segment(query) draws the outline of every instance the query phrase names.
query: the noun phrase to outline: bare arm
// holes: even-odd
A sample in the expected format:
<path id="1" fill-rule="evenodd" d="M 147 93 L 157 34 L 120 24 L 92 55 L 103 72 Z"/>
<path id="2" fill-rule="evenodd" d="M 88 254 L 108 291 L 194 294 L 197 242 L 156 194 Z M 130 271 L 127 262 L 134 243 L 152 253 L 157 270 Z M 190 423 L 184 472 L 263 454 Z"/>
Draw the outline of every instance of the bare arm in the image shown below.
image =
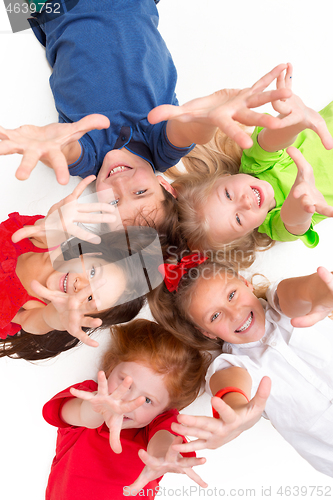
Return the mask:
<path id="1" fill-rule="evenodd" d="M 167 135 L 170 142 L 177 147 L 188 147 L 193 143 L 204 144 L 211 140 L 218 126 L 225 133 L 234 140 L 243 148 L 249 148 L 252 144 L 252 140 L 239 126 L 238 122 L 248 125 L 259 125 L 269 127 L 283 127 L 283 120 L 261 113 L 254 112 L 251 108 L 257 107 L 273 100 L 289 97 L 291 93 L 289 89 L 283 88 L 273 91 L 263 92 L 270 83 L 285 69 L 287 65 L 281 64 L 263 77 L 250 88 L 241 90 L 220 90 L 211 95 L 193 100 L 181 106 L 163 105 L 153 109 L 148 116 L 149 122 L 154 124 L 168 119 L 167 128 Z"/>
<path id="2" fill-rule="evenodd" d="M 247 397 L 240 393 L 236 392 L 229 392 L 224 395 L 222 399 L 217 397 L 212 397 L 212 405 L 219 418 L 200 416 L 194 416 L 182 414 L 178 416 L 179 424 L 172 424 L 172 429 L 177 432 L 198 438 L 188 443 L 173 445 L 174 449 L 180 452 L 194 451 L 204 449 L 215 449 L 227 443 L 235 438 L 245 430 L 251 427 L 260 419 L 270 392 L 271 383 L 269 377 L 264 377 L 260 383 L 256 395 L 249 402 L 252 383 L 251 377 L 245 369 L 238 367 L 232 367 L 218 371 L 211 377 L 210 386 L 213 394 L 216 394 L 219 390 L 229 387 L 241 389 Z"/>
<path id="3" fill-rule="evenodd" d="M 280 282 L 277 289 L 277 294 L 281 310 L 286 315 L 293 318 L 291 322 L 294 327 L 302 327 L 311 326 L 325 317 L 333 310 L 333 275 L 323 267 L 319 267 L 316 273 L 306 276 L 287 279 Z"/>
<path id="4" fill-rule="evenodd" d="M 291 234 L 298 235 L 303 235 L 310 227 L 312 219 L 312 215 L 316 212 L 327 217 L 333 217 L 333 207 L 328 205 L 323 195 L 318 190 L 315 185 L 315 180 L 312 167 L 305 159 L 300 151 L 294 147 L 288 147 L 287 152 L 294 161 L 297 168 L 297 175 L 294 183 L 281 209 L 280 215 L 285 227 Z"/>

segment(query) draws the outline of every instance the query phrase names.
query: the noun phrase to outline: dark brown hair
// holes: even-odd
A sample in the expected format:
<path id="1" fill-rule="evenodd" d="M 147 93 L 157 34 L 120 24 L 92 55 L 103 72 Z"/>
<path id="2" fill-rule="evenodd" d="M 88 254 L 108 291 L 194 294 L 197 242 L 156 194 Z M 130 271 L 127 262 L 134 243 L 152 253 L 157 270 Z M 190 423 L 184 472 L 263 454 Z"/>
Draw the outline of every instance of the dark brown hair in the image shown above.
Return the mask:
<path id="1" fill-rule="evenodd" d="M 65 243 L 62 248 L 62 257 L 58 260 L 67 261 L 79 257 L 80 253 L 101 253 L 100 258 L 115 264 L 122 269 L 126 278 L 126 287 L 123 293 L 114 306 L 106 310 L 90 315 L 102 319 L 103 324 L 98 328 L 91 330 L 83 328 L 89 335 L 95 331 L 103 329 L 119 323 L 130 321 L 138 314 L 145 302 L 145 296 L 135 296 L 136 290 L 141 290 L 142 280 L 142 270 L 130 265 L 129 256 L 138 253 L 149 246 L 157 235 L 151 228 L 133 227 L 129 228 L 125 231 L 114 231 L 101 235 L 101 243 L 97 245 L 74 238 Z M 79 340 L 75 338 L 67 332 L 54 330 L 42 335 L 34 335 L 22 330 L 14 336 L 9 336 L 5 339 L 0 339 L 0 357 L 22 358 L 28 360 L 37 360 L 51 358 L 79 344 Z M 149 264 L 154 267 L 154 256 L 149 256 Z M 157 254 L 156 271 L 161 257 Z M 58 261 L 54 261 L 53 265 L 57 265 Z"/>

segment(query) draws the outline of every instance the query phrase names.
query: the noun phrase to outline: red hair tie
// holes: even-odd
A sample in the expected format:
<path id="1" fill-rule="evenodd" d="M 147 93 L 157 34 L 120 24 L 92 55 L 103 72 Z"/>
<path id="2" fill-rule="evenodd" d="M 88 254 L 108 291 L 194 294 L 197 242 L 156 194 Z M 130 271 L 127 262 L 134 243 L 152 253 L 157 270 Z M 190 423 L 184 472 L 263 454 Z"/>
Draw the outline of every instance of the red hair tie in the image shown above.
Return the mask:
<path id="1" fill-rule="evenodd" d="M 176 265 L 172 264 L 164 264 L 159 266 L 159 270 L 164 276 L 164 281 L 168 290 L 171 292 L 178 290 L 179 282 L 183 275 L 187 273 L 189 269 L 196 267 L 207 260 L 208 258 L 199 253 L 193 253 L 182 258 L 180 262 Z"/>

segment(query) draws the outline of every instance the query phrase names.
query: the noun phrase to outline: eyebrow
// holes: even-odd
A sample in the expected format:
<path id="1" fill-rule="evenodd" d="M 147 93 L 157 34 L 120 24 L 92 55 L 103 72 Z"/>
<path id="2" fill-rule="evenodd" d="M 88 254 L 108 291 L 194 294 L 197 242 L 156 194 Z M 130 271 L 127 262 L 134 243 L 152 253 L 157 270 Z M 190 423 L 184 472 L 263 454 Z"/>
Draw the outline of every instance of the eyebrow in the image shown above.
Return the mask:
<path id="1" fill-rule="evenodd" d="M 150 192 L 148 193 L 144 193 L 140 195 L 134 195 L 132 198 L 136 201 L 140 201 L 142 199 L 146 199 L 154 195 L 156 193 L 154 192 Z M 118 207 L 124 204 L 123 203 L 120 199 L 116 206 Z M 125 204 L 126 206 L 126 201 Z"/>
<path id="2" fill-rule="evenodd" d="M 205 313 L 202 319 L 204 320 L 202 321 L 207 321 L 207 319 L 209 323 L 211 323 L 210 318 L 213 312 L 216 312 L 217 308 L 218 309 L 220 308 L 218 306 L 214 306 L 214 303 L 212 307 L 209 307 L 208 311 Z M 228 286 L 228 285 L 227 281 L 224 285 L 221 285 L 221 289 L 223 286 L 223 289 L 221 294 L 222 296 L 225 292 Z M 220 294 L 219 295 L 220 297 Z"/>
<path id="3" fill-rule="evenodd" d="M 160 404 L 160 402 L 158 398 L 154 395 L 155 396 L 148 394 L 150 393 L 145 393 L 145 396 L 143 397 L 147 397 L 152 400 Z M 125 377 L 130 376 L 124 372 L 119 372 L 119 375 L 125 378 Z M 131 376 L 133 382 L 132 382 L 135 386 L 135 382 Z"/>

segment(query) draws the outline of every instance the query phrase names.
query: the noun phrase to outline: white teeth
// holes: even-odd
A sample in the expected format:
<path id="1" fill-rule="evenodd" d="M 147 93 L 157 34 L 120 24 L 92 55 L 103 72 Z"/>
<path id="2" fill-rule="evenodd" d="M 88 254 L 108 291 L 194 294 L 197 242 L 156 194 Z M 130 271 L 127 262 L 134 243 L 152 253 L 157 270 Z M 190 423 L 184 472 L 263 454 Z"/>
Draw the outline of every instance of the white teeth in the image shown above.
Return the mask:
<path id="1" fill-rule="evenodd" d="M 259 190 L 258 190 L 255 188 L 251 188 L 255 194 L 257 199 L 258 206 L 260 207 L 261 199 L 260 193 Z"/>
<path id="2" fill-rule="evenodd" d="M 245 330 L 249 327 L 252 322 L 253 318 L 253 313 L 251 312 L 250 316 L 246 322 L 242 325 L 242 327 L 235 331 L 237 332 L 241 332 Z"/>
<path id="3" fill-rule="evenodd" d="M 129 167 L 122 166 L 118 166 L 116 167 L 110 171 L 109 176 L 117 172 L 123 171 L 127 169 Z"/>
<path id="4" fill-rule="evenodd" d="M 67 282 L 69 274 L 70 273 L 67 273 L 64 280 L 63 287 L 65 293 L 67 293 Z"/>

